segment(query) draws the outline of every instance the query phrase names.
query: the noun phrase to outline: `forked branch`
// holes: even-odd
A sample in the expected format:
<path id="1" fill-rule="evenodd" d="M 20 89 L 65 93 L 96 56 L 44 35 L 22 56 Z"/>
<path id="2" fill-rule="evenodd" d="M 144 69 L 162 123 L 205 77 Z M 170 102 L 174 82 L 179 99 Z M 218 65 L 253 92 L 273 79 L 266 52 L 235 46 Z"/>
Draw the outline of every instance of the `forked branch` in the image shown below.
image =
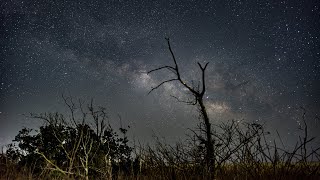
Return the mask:
<path id="1" fill-rule="evenodd" d="M 172 72 L 176 75 L 176 78 L 171 79 L 163 81 L 158 85 L 150 90 L 148 94 L 149 94 L 154 90 L 158 88 L 164 84 L 168 82 L 174 81 L 178 81 L 186 88 L 190 91 L 197 100 L 194 102 L 196 102 L 194 105 L 196 104 L 199 98 L 202 98 L 205 92 L 206 87 L 205 78 L 205 71 L 209 63 L 206 63 L 203 67 L 198 61 L 198 64 L 201 70 L 202 76 L 201 78 L 202 82 L 202 88 L 201 92 L 199 88 L 195 88 L 189 85 L 184 81 L 182 79 L 180 73 L 178 64 L 176 60 L 176 58 L 172 49 L 171 46 L 169 38 L 165 38 L 167 42 L 168 46 L 172 59 L 174 63 L 174 66 L 167 65 L 151 70 L 147 72 L 148 74 L 154 72 L 164 69 L 170 70 Z"/>

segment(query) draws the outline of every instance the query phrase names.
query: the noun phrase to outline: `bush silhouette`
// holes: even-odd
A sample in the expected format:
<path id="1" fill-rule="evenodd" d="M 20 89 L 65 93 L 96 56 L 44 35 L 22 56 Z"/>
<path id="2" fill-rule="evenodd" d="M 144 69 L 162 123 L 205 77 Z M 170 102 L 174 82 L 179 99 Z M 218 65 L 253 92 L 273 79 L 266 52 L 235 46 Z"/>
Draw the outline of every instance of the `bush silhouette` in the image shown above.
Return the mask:
<path id="1" fill-rule="evenodd" d="M 75 113 L 75 103 L 70 106 L 71 113 L 71 118 L 67 119 L 64 115 L 57 113 L 41 114 L 39 115 L 31 114 L 31 117 L 38 118 L 44 120 L 45 124 L 38 129 L 33 129 L 23 128 L 15 137 L 14 141 L 18 147 L 12 145 L 8 147 L 6 154 L 11 161 L 17 162 L 20 168 L 27 167 L 33 167 L 33 173 L 38 175 L 43 174 L 49 174 L 52 176 L 67 176 L 71 178 L 83 178 L 88 179 L 89 177 L 109 177 L 116 173 L 121 169 L 125 170 L 130 169 L 132 148 L 128 144 L 128 140 L 126 135 L 127 131 L 124 127 L 119 128 L 119 133 L 114 130 L 111 125 L 106 123 L 106 117 L 105 109 L 100 107 L 96 110 L 91 103 L 88 107 L 86 112 L 81 108 L 82 116 L 78 122 Z"/>

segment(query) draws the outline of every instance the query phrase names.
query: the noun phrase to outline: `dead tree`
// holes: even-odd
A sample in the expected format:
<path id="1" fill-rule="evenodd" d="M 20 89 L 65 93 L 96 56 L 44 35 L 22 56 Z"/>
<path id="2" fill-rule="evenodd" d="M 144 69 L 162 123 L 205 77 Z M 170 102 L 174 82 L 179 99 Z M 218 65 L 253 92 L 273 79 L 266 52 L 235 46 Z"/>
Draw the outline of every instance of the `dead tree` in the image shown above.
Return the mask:
<path id="1" fill-rule="evenodd" d="M 188 104 L 194 105 L 198 105 L 201 117 L 205 126 L 205 132 L 206 140 L 205 144 L 206 152 L 206 163 L 208 170 L 210 173 L 215 171 L 215 162 L 214 141 L 212 135 L 211 125 L 203 98 L 206 91 L 205 72 L 208 65 L 208 61 L 204 66 L 199 63 L 200 62 L 197 63 L 201 71 L 201 83 L 202 87 L 200 89 L 200 84 L 197 85 L 199 86 L 190 86 L 187 82 L 182 79 L 178 65 L 174 54 L 171 47 L 169 38 L 166 38 L 167 44 L 173 60 L 174 64 L 173 66 L 171 65 L 167 65 L 148 71 L 148 74 L 154 72 L 165 69 L 171 71 L 175 76 L 174 78 L 162 81 L 161 83 L 151 89 L 149 92 L 150 93 L 155 90 L 162 86 L 163 84 L 171 82 L 176 81 L 182 85 L 186 88 L 187 88 L 194 98 L 194 100 L 192 101 L 182 101 L 175 97 L 177 99 L 181 102 L 184 102 Z"/>

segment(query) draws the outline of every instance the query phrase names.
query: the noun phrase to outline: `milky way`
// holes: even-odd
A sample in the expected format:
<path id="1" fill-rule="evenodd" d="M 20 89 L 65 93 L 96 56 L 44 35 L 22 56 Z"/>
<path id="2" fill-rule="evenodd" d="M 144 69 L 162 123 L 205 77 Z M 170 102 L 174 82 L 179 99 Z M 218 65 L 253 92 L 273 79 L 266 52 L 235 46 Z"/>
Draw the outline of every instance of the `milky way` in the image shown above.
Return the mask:
<path id="1" fill-rule="evenodd" d="M 2 145 L 10 141 L 22 126 L 35 127 L 42 123 L 22 115 L 31 112 L 38 113 L 45 112 L 66 111 L 60 94 L 65 94 L 88 101 L 93 98 L 96 104 L 105 106 L 110 114 L 110 120 L 118 126 L 117 114 L 121 116 L 124 123 L 131 126 L 131 136 L 143 141 L 149 141 L 154 133 L 158 134 L 174 141 L 183 137 L 188 128 L 194 128 L 198 121 L 196 108 L 176 101 L 171 95 L 188 98 L 185 90 L 176 83 L 169 83 L 147 95 L 151 88 L 172 76 L 168 71 L 146 74 L 148 70 L 165 65 L 171 65 L 172 61 L 164 38 L 169 36 L 184 79 L 189 82 L 198 81 L 199 71 L 196 62 L 210 62 L 207 71 L 207 79 L 208 85 L 205 100 L 212 123 L 217 123 L 233 119 L 250 122 L 264 123 L 270 130 L 277 130 L 291 143 L 298 135 L 303 113 L 301 106 L 307 110 L 307 119 L 313 135 L 320 135 L 317 131 L 320 126 L 319 118 L 320 96 L 320 37 L 318 33 L 320 29 L 320 11 L 316 0 L 284 1 L 222 1 L 189 0 L 181 1 L 117 1 L 113 0 L 73 1 L 8 0 L 1 2 L 0 27 L 1 36 L 0 83 L 0 141 Z"/>

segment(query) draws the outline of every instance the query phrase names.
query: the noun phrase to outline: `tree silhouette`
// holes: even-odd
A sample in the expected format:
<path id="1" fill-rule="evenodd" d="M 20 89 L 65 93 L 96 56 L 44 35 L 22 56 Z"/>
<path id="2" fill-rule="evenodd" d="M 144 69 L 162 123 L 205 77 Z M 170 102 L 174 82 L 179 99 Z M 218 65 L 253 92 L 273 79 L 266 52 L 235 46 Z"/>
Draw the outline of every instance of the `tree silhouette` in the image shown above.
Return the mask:
<path id="1" fill-rule="evenodd" d="M 172 50 L 169 38 L 166 38 L 167 43 L 174 65 L 167 65 L 148 71 L 148 74 L 165 69 L 170 71 L 175 75 L 174 78 L 162 81 L 161 83 L 151 89 L 149 92 L 150 93 L 155 90 L 162 86 L 163 84 L 176 81 L 185 87 L 191 93 L 194 98 L 194 101 L 182 101 L 175 97 L 177 99 L 181 102 L 184 102 L 188 104 L 194 105 L 198 105 L 203 122 L 206 125 L 204 130 L 206 137 L 205 143 L 206 153 L 206 164 L 209 172 L 214 172 L 215 164 L 214 140 L 213 140 L 212 136 L 211 123 L 210 123 L 206 107 L 203 98 L 206 91 L 205 71 L 209 63 L 208 61 L 205 65 L 201 65 L 199 62 L 197 63 L 201 71 L 201 89 L 199 83 L 198 86 L 191 86 L 183 79 L 179 69 L 179 67 L 174 54 L 173 50 Z"/>

